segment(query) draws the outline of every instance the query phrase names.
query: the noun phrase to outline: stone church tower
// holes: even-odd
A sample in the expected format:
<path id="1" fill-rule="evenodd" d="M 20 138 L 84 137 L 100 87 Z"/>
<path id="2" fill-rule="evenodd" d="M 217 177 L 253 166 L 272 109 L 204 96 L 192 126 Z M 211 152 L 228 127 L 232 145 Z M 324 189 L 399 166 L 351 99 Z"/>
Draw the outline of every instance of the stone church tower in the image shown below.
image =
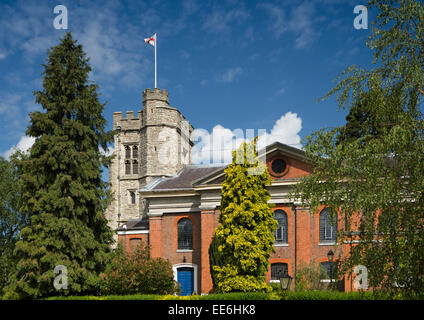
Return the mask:
<path id="1" fill-rule="evenodd" d="M 169 106 L 169 99 L 167 90 L 153 89 L 146 89 L 143 93 L 143 109 L 135 115 L 133 111 L 127 112 L 125 118 L 121 112 L 113 112 L 113 129 L 117 132 L 114 138 L 114 156 L 109 168 L 109 177 L 113 199 L 106 211 L 106 216 L 109 222 L 110 227 L 114 230 L 130 219 L 139 219 L 145 216 L 145 200 L 139 196 L 139 189 L 156 179 L 175 175 L 186 165 L 191 164 L 191 149 L 193 145 L 193 127 L 177 109 Z"/>

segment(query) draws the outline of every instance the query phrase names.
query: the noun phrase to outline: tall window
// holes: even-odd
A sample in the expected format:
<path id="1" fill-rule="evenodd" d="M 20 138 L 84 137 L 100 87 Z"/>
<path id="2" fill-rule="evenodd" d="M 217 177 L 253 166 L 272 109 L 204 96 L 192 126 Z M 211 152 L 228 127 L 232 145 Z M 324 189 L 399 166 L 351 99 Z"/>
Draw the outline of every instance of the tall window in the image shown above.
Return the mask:
<path id="1" fill-rule="evenodd" d="M 133 174 L 138 174 L 138 162 L 137 160 L 133 160 Z"/>
<path id="2" fill-rule="evenodd" d="M 131 164 L 129 160 L 125 161 L 125 174 L 131 174 Z"/>
<path id="3" fill-rule="evenodd" d="M 137 146 L 133 146 L 133 158 L 137 159 L 138 157 L 138 147 Z"/>
<path id="4" fill-rule="evenodd" d="M 127 159 L 131 158 L 131 150 L 129 146 L 125 146 L 124 149 L 125 147 L 125 158 Z"/>
<path id="5" fill-rule="evenodd" d="M 125 150 L 125 160 L 126 158 L 125 165 L 125 174 L 129 175 L 130 174 L 138 174 L 139 170 L 138 163 L 138 146 L 132 146 L 126 145 L 124 146 Z"/>
<path id="6" fill-rule="evenodd" d="M 288 275 L 288 267 L 287 263 L 273 263 L 275 264 L 271 264 L 271 280 L 280 280 L 280 279 L 283 275 L 287 273 Z"/>
<path id="7" fill-rule="evenodd" d="M 192 223 L 190 219 L 186 218 L 183 218 L 179 220 L 178 225 L 178 249 L 186 249 L 191 250 L 193 247 L 193 236 Z"/>
<path id="8" fill-rule="evenodd" d="M 134 191 L 130 191 L 131 204 L 135 204 L 136 202 L 136 196 Z"/>
<path id="9" fill-rule="evenodd" d="M 335 242 L 337 237 L 337 213 L 335 213 L 333 217 L 328 209 L 326 208 L 321 211 L 319 219 L 319 241 L 322 242 Z"/>
<path id="10" fill-rule="evenodd" d="M 289 242 L 288 241 L 288 220 L 286 212 L 282 210 L 276 210 L 274 213 L 274 219 L 278 222 L 278 226 L 274 233 L 275 239 L 276 242 L 285 243 Z"/>

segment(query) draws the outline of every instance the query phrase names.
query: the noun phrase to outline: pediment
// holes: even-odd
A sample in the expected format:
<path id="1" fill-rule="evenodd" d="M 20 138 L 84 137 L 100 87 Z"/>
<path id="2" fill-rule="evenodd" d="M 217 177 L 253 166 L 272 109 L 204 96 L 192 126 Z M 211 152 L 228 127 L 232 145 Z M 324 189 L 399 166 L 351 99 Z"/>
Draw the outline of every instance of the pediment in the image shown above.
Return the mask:
<path id="1" fill-rule="evenodd" d="M 266 162 L 269 171 L 273 179 L 292 179 L 308 175 L 312 169 L 306 158 L 305 153 L 303 150 L 295 148 L 279 142 L 274 142 L 258 152 L 258 157 Z M 193 186 L 212 185 L 221 184 L 225 178 L 225 174 L 224 170 L 228 167 L 228 165 L 217 169 L 217 170 L 193 182 Z M 273 160 L 281 159 L 286 165 L 285 171 L 280 174 L 275 174 L 272 169 Z"/>

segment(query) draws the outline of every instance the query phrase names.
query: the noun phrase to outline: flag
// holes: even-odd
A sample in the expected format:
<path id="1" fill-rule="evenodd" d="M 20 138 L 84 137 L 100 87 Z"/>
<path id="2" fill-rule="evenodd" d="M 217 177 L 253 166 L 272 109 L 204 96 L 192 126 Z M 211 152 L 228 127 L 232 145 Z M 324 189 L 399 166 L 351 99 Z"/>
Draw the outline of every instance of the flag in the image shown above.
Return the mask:
<path id="1" fill-rule="evenodd" d="M 151 45 L 155 47 L 156 45 L 156 32 L 152 37 L 148 38 L 146 38 L 145 37 L 144 42 Z"/>
<path id="2" fill-rule="evenodd" d="M 148 38 L 145 38 L 144 41 L 146 43 L 153 46 L 154 48 L 155 66 L 155 84 L 154 88 L 157 88 L 157 36 L 155 32 L 154 35 Z"/>

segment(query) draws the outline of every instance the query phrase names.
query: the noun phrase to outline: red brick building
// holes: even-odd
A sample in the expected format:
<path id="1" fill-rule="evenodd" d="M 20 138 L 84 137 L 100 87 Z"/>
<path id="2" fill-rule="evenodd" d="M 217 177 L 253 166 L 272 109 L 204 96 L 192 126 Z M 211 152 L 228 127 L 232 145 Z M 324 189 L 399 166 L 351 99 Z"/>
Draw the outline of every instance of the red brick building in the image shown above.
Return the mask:
<path id="1" fill-rule="evenodd" d="M 209 293 L 212 289 L 208 251 L 220 215 L 221 183 L 224 179 L 225 165 L 191 165 L 191 152 L 193 144 L 193 128 L 186 118 L 175 108 L 169 107 L 167 90 L 156 89 L 143 91 L 143 109 L 136 114 L 128 111 L 125 118 L 121 112 L 114 112 L 113 125 L 116 131 L 114 156 L 110 168 L 111 189 L 115 197 L 106 212 L 110 225 L 117 233 L 118 238 L 129 252 L 141 242 L 150 243 L 152 256 L 167 258 L 172 263 L 176 280 L 181 283 L 184 292 Z M 288 198 L 291 187 L 301 178 L 311 173 L 311 169 L 302 150 L 276 142 L 259 151 L 261 161 L 265 162 L 273 180 L 269 187 L 275 218 L 280 225 L 275 233 L 274 252 L 270 260 L 270 267 L 266 276 L 267 282 L 278 281 L 280 275 L 287 271 L 292 278 L 300 267 L 314 263 L 329 269 L 327 254 L 331 248 L 336 258 L 343 255 L 349 244 L 335 244 L 336 233 L 342 229 L 342 222 L 338 219 L 337 225 L 331 224 L 325 207 L 313 213 Z M 353 280 L 345 278 L 340 284 L 346 290 L 351 290 Z"/>
<path id="2" fill-rule="evenodd" d="M 192 278 L 191 286 L 195 293 L 209 293 L 212 289 L 208 250 L 220 215 L 221 183 L 225 177 L 223 165 L 187 165 L 174 177 L 157 179 L 140 189 L 140 196 L 147 200 L 147 214 L 145 218 L 126 222 L 118 230 L 118 236 L 129 251 L 141 241 L 147 241 L 151 246 L 152 256 L 169 259 L 173 266 L 176 281 L 181 273 Z M 275 233 L 276 240 L 274 244 L 275 251 L 270 258 L 270 267 L 266 277 L 267 282 L 278 281 L 280 273 L 286 270 L 290 276 L 295 276 L 296 268 L 313 263 L 329 268 L 327 254 L 331 248 L 336 258 L 343 255 L 343 246 L 336 244 L 336 233 L 342 226 L 340 221 L 335 225 L 331 223 L 325 208 L 313 213 L 288 199 L 288 191 L 301 177 L 309 174 L 312 168 L 307 164 L 303 151 L 277 142 L 266 148 L 265 159 L 273 181 L 268 188 L 271 194 L 270 203 L 274 204 L 275 219 L 279 222 L 279 227 Z M 344 280 L 338 283 L 347 290 L 351 289 L 351 281 Z"/>

